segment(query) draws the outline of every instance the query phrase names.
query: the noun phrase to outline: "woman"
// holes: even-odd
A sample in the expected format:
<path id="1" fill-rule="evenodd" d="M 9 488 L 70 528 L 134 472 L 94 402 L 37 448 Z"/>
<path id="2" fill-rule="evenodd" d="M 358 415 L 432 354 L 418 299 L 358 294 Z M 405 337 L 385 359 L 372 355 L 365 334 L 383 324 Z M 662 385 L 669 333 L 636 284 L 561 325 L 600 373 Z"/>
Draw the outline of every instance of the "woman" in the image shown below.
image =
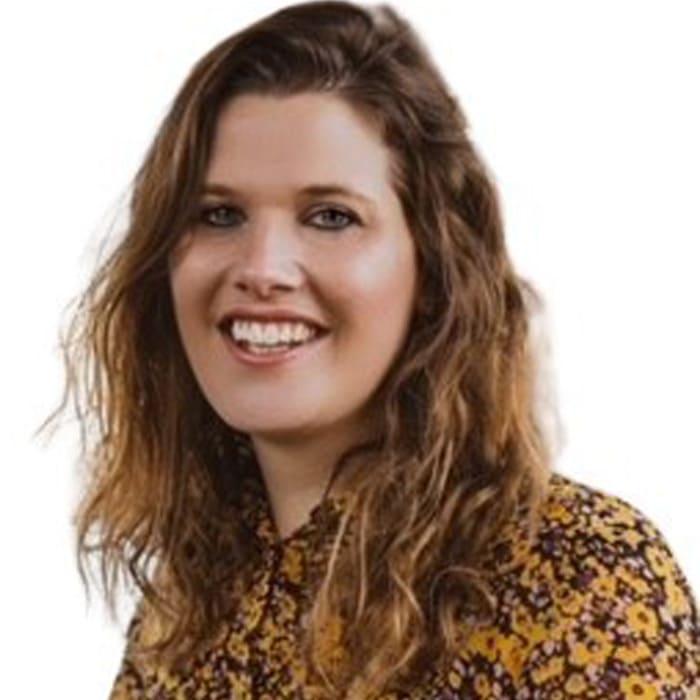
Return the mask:
<path id="1" fill-rule="evenodd" d="M 411 28 L 388 8 L 371 11 L 350 4 L 321 2 L 288 7 L 222 42 L 198 63 L 178 94 L 135 180 L 128 233 L 88 288 L 72 329 L 68 387 L 94 440 L 87 456 L 92 475 L 78 517 L 82 555 L 97 554 L 110 600 L 125 576 L 142 594 L 112 698 L 556 698 L 692 697 L 700 691 L 700 625 L 691 592 L 661 534 L 641 513 L 623 501 L 557 475 L 534 399 L 536 362 L 529 332 L 538 294 L 516 275 L 508 258 L 496 191 L 467 133 L 463 114 Z"/>

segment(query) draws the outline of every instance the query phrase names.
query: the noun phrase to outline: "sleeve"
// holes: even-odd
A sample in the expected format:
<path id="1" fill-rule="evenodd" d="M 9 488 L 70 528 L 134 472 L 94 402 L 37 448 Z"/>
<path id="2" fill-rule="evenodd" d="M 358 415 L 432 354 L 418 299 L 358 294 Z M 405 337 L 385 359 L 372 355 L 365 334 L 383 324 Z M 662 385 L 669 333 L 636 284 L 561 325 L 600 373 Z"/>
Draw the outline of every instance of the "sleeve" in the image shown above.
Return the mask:
<path id="1" fill-rule="evenodd" d="M 146 691 L 144 674 L 133 657 L 133 650 L 135 641 L 138 637 L 141 625 L 140 615 L 137 611 L 128 626 L 126 648 L 109 696 L 109 700 L 140 700 L 146 696 Z"/>
<path id="2" fill-rule="evenodd" d="M 145 685 L 138 671 L 132 663 L 125 659 L 118 673 L 109 696 L 109 700 L 139 700 L 145 697 Z"/>
<path id="3" fill-rule="evenodd" d="M 572 544 L 569 561 L 576 561 L 580 587 L 558 601 L 559 616 L 552 633 L 529 649 L 517 698 L 523 700 L 558 698 L 621 699 L 700 700 L 700 626 L 697 607 L 690 586 L 662 535 L 644 516 L 631 510 L 625 514 L 629 522 L 605 522 L 595 528 L 590 536 Z"/>

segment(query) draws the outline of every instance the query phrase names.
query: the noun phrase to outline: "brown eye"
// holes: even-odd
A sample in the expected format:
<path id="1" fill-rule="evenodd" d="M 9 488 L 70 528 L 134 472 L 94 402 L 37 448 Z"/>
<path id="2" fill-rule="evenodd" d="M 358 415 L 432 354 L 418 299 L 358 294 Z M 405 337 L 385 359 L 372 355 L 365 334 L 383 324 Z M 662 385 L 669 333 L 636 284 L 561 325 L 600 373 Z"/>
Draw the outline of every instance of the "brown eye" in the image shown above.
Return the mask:
<path id="1" fill-rule="evenodd" d="M 201 210 L 200 217 L 200 221 L 205 225 L 216 228 L 226 228 L 238 225 L 243 219 L 243 215 L 241 211 L 233 207 L 221 205 L 206 207 Z"/>

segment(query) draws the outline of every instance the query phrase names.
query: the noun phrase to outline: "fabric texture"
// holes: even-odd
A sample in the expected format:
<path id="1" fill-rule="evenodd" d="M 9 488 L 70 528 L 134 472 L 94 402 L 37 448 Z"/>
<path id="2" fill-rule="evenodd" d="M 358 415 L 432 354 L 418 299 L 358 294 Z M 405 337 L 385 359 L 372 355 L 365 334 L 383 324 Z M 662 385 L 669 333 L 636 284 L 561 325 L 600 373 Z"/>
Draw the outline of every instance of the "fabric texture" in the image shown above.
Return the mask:
<path id="1" fill-rule="evenodd" d="M 493 589 L 497 602 L 497 614 L 489 626 L 482 626 L 466 637 L 464 647 L 446 672 L 436 672 L 408 695 L 386 694 L 380 700 L 458 700 L 470 698 L 512 698 L 516 700 L 586 698 L 613 700 L 624 698 L 678 700 L 700 699 L 700 625 L 697 606 L 688 583 L 662 535 L 649 519 L 624 500 L 553 473 L 537 542 L 527 553 L 524 565 L 496 580 Z M 342 501 L 325 503 L 314 510 L 306 524 L 285 540 L 278 540 L 265 499 L 252 502 L 249 516 L 264 547 L 264 562 L 233 621 L 227 623 L 211 648 L 199 657 L 186 677 L 138 662 L 130 652 L 139 629 L 138 621 L 132 625 L 125 655 L 111 694 L 111 700 L 196 700 L 310 699 L 304 685 L 305 671 L 298 657 L 295 640 L 309 593 L 304 586 L 308 567 L 322 565 L 325 552 L 312 548 L 321 519 L 342 508 Z M 513 539 L 511 549 L 522 545 Z"/>

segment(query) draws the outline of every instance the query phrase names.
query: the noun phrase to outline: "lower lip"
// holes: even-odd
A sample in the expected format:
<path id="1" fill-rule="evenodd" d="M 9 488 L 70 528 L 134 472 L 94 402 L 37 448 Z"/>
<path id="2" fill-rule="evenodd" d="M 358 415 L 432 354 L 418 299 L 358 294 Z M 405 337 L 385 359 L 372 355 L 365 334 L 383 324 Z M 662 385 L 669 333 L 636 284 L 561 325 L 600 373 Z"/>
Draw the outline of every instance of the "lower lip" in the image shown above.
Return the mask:
<path id="1" fill-rule="evenodd" d="M 311 354 L 315 353 L 324 341 L 328 333 L 324 333 L 311 341 L 279 353 L 257 354 L 247 351 L 233 341 L 231 337 L 223 333 L 225 342 L 229 350 L 237 361 L 249 366 L 266 367 L 287 364 L 305 358 Z"/>

